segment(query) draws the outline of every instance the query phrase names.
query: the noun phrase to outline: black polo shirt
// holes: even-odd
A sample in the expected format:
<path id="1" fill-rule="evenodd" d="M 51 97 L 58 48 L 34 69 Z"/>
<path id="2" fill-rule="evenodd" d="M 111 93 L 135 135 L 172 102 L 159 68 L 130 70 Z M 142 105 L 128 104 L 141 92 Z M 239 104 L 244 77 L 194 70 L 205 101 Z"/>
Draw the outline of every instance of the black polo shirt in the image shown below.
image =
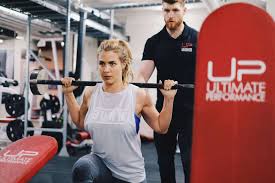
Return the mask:
<path id="1" fill-rule="evenodd" d="M 197 31 L 193 29 L 184 23 L 184 28 L 183 32 L 179 37 L 175 39 L 170 36 L 165 27 L 161 31 L 150 38 L 146 42 L 143 54 L 142 60 L 153 60 L 155 64 L 157 71 L 157 82 L 160 80 L 171 79 L 176 80 L 180 83 L 194 84 L 195 74 L 196 49 L 197 47 Z M 178 90 L 174 103 L 174 112 L 179 111 L 188 110 L 193 110 L 194 96 L 194 89 L 186 89 L 184 90 Z M 160 91 L 158 90 L 157 104 L 156 106 L 159 111 L 162 109 L 163 97 Z"/>

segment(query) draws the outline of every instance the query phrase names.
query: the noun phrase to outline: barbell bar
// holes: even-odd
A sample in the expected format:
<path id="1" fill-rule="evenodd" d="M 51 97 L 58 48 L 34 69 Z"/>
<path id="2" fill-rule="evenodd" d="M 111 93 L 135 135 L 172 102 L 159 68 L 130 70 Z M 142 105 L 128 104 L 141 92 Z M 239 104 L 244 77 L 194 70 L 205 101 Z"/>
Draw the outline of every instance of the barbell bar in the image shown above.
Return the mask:
<path id="1" fill-rule="evenodd" d="M 41 95 L 45 93 L 48 89 L 47 85 L 63 85 L 61 81 L 62 80 L 47 80 L 44 78 L 49 78 L 43 70 L 35 70 L 31 73 L 30 78 L 30 86 L 31 92 L 35 95 Z M 163 88 L 163 84 L 157 83 L 140 83 L 132 82 L 131 84 L 135 85 L 142 88 Z M 74 80 L 76 81 L 72 81 L 72 85 L 75 86 L 94 86 L 98 83 L 100 83 L 103 81 L 84 81 Z M 183 89 L 190 88 L 190 89 L 194 88 L 194 84 L 177 84 L 173 86 L 172 89 Z M 43 85 L 45 86 L 40 86 Z M 46 89 L 45 87 L 46 85 Z"/>

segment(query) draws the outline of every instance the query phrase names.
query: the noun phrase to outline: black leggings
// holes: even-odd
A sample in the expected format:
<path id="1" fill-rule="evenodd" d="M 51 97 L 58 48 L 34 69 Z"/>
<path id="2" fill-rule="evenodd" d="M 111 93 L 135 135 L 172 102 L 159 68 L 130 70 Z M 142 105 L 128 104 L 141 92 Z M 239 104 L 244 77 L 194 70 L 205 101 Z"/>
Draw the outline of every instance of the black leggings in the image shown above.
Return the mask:
<path id="1" fill-rule="evenodd" d="M 159 170 L 162 183 L 176 183 L 175 174 L 175 167 L 174 158 L 176 149 L 177 141 L 180 149 L 181 158 L 185 179 L 185 183 L 190 183 L 190 176 L 191 156 L 192 134 L 192 126 L 190 121 L 188 121 L 189 125 L 188 127 L 175 129 L 177 128 L 171 126 L 166 134 L 160 134 L 154 133 L 154 139 L 158 157 Z M 192 120 L 192 116 L 188 119 L 182 119 L 176 123 L 187 123 L 187 120 Z M 175 122 L 177 121 L 173 121 L 171 122 Z"/>
<path id="2" fill-rule="evenodd" d="M 86 155 L 82 157 L 74 164 L 72 172 L 72 178 L 74 183 L 129 183 L 127 182 L 122 180 L 116 179 L 118 178 L 113 177 L 111 172 L 97 155 L 91 153 Z M 142 183 L 146 183 L 145 179 Z"/>

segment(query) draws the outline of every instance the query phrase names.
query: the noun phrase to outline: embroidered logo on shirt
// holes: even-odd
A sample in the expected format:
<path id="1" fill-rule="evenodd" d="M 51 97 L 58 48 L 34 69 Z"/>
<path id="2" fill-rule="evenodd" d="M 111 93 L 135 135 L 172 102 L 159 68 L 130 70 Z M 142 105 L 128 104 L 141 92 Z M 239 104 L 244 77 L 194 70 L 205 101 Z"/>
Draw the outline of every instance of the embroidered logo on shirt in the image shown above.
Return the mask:
<path id="1" fill-rule="evenodd" d="M 192 45 L 193 47 L 192 43 L 182 43 L 181 47 L 181 51 L 184 52 L 192 52 Z"/>

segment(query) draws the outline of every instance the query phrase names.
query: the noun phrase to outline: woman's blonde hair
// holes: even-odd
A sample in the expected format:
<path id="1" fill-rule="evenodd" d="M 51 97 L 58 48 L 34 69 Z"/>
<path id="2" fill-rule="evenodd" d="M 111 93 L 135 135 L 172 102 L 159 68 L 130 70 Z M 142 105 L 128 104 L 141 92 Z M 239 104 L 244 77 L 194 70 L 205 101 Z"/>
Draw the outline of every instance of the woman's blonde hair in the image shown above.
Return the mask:
<path id="1" fill-rule="evenodd" d="M 123 63 L 125 65 L 124 69 L 122 71 L 122 79 L 123 83 L 129 83 L 131 78 L 132 80 L 133 78 L 133 74 L 131 66 L 132 62 L 132 54 L 129 47 L 128 43 L 122 40 L 116 39 L 112 39 L 108 40 L 104 40 L 100 45 L 97 51 L 97 57 L 100 56 L 98 55 L 104 51 L 112 51 L 118 54 L 118 56 L 122 64 Z"/>

